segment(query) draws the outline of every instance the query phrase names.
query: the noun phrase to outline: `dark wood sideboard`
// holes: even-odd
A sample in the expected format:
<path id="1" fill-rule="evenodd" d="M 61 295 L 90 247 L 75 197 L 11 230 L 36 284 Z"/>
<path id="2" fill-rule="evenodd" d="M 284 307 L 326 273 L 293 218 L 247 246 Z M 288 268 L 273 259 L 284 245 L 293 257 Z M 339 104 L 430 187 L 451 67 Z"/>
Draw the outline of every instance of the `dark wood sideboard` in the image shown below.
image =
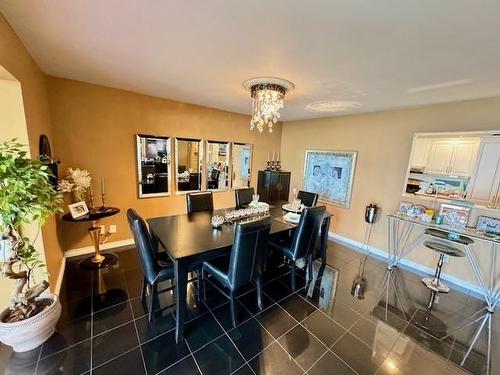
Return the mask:
<path id="1" fill-rule="evenodd" d="M 289 199 L 290 182 L 291 172 L 281 171 L 269 171 L 265 170 L 258 172 L 258 179 L 257 192 L 260 197 L 260 201 L 267 202 L 282 200 L 287 202 Z"/>

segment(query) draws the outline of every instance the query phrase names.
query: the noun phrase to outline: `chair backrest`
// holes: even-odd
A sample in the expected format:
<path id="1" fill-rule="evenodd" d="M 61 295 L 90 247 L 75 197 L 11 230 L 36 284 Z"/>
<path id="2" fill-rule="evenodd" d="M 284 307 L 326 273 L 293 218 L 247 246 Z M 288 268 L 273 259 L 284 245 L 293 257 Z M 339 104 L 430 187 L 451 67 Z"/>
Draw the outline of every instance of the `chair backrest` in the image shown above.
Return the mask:
<path id="1" fill-rule="evenodd" d="M 272 223 L 270 216 L 265 218 L 243 223 L 238 223 L 235 230 L 234 242 L 232 248 L 228 276 L 228 280 L 232 289 L 234 290 L 246 284 L 262 275 L 264 263 L 266 245 Z"/>
<path id="2" fill-rule="evenodd" d="M 190 214 L 195 212 L 206 211 L 213 211 L 213 197 L 212 192 L 197 192 L 195 193 L 189 193 L 186 195 L 187 209 L 187 213 Z"/>
<path id="3" fill-rule="evenodd" d="M 127 210 L 127 217 L 130 228 L 133 235 L 135 244 L 139 257 L 141 269 L 148 282 L 153 283 L 153 281 L 156 277 L 158 271 L 155 256 L 155 250 L 152 245 L 149 231 L 144 220 L 138 215 L 136 211 L 131 208 Z"/>
<path id="4" fill-rule="evenodd" d="M 213 168 L 211 172 L 211 179 L 214 181 L 218 181 L 221 171 L 216 168 Z"/>
<path id="5" fill-rule="evenodd" d="M 323 219 L 326 210 L 325 206 L 320 206 L 316 207 L 312 207 L 304 208 L 301 214 L 300 220 L 295 232 L 291 247 L 291 251 L 295 260 L 302 258 L 308 255 L 313 251 L 316 241 Z"/>
<path id="6" fill-rule="evenodd" d="M 254 188 L 249 187 L 251 188 L 247 188 L 237 189 L 235 191 L 235 195 L 236 207 L 241 207 L 245 205 L 248 205 L 252 200 L 252 196 L 254 193 Z"/>
<path id="7" fill-rule="evenodd" d="M 318 199 L 318 194 L 310 192 L 299 190 L 298 195 L 297 193 L 297 198 L 300 199 L 303 204 L 308 207 L 312 207 L 316 206 Z"/>

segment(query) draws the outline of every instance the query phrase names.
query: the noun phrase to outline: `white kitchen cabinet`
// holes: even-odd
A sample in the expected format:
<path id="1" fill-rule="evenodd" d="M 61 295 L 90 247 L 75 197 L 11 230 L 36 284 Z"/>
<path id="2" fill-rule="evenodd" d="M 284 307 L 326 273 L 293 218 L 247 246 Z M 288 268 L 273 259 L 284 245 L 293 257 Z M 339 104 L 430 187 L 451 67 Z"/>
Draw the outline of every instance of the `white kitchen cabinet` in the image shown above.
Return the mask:
<path id="1" fill-rule="evenodd" d="M 445 140 L 434 140 L 431 145 L 429 157 L 428 162 L 426 168 L 426 173 L 432 174 L 447 175 L 449 168 L 453 155 L 454 145 L 451 141 Z"/>
<path id="2" fill-rule="evenodd" d="M 479 141 L 479 139 L 440 139 L 438 140 L 433 140 L 431 144 L 428 161 L 425 173 L 441 175 L 462 176 L 471 176 L 472 174 L 476 158 Z"/>
<path id="3" fill-rule="evenodd" d="M 428 158 L 432 140 L 428 138 L 417 138 L 414 143 L 411 160 L 410 167 L 426 167 Z"/>
<path id="4" fill-rule="evenodd" d="M 467 199 L 471 200 L 478 204 L 489 207 L 500 208 L 500 139 L 497 137 L 489 137 L 481 140 L 478 153 L 477 161 L 475 164 L 475 171 L 470 183 L 468 190 Z"/>
<path id="5" fill-rule="evenodd" d="M 449 169 L 448 174 L 455 176 L 471 176 L 473 171 L 474 166 L 477 156 L 477 151 L 479 143 L 477 140 L 462 140 L 455 143 L 452 157 Z"/>

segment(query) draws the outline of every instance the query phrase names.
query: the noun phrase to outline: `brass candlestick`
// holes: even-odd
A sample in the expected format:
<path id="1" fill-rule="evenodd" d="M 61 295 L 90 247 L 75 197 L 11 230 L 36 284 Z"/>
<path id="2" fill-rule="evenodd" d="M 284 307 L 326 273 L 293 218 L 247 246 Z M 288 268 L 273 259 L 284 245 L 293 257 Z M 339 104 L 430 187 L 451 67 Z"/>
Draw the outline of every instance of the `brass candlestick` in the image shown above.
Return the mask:
<path id="1" fill-rule="evenodd" d="M 264 169 L 269 170 L 273 169 L 272 168 L 271 163 L 272 163 L 271 161 L 267 161 L 266 168 Z"/>
<path id="2" fill-rule="evenodd" d="M 91 188 L 89 195 L 89 207 L 90 205 L 89 209 L 92 210 L 94 207 L 94 198 L 93 193 Z"/>
<path id="3" fill-rule="evenodd" d="M 280 161 L 276 161 L 276 165 L 275 167 L 276 171 L 280 171 L 281 169 L 281 163 Z"/>
<path id="4" fill-rule="evenodd" d="M 105 194 L 103 193 L 101 193 L 101 196 L 102 204 L 99 210 L 102 211 L 106 210 L 105 209 Z"/>

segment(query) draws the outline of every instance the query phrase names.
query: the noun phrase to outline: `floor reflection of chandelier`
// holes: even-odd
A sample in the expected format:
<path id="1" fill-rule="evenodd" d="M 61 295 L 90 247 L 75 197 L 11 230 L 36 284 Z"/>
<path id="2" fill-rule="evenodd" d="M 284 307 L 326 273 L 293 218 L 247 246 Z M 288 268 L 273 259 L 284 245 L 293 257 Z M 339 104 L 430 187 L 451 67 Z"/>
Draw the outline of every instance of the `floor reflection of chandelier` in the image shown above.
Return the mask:
<path id="1" fill-rule="evenodd" d="M 243 85 L 246 89 L 250 91 L 253 102 L 253 106 L 252 117 L 250 121 L 250 130 L 257 128 L 261 133 L 267 125 L 269 132 L 272 132 L 273 124 L 277 123 L 280 117 L 280 111 L 283 107 L 283 100 L 287 92 L 294 89 L 295 85 L 291 82 L 287 80 L 276 78 L 264 78 L 256 78 L 245 81 Z"/>

